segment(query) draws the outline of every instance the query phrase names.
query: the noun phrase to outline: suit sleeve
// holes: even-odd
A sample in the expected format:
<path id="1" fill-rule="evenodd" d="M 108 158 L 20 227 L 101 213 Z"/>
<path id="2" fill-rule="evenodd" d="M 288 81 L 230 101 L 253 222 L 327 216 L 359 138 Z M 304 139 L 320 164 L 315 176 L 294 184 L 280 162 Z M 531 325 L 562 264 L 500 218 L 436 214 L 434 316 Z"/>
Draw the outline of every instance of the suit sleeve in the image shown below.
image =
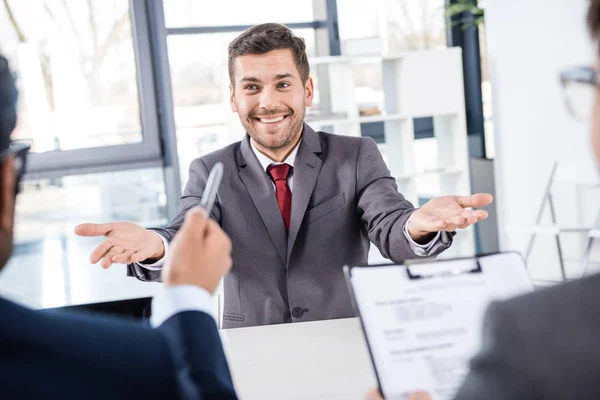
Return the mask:
<path id="1" fill-rule="evenodd" d="M 211 316 L 203 312 L 195 311 L 186 311 L 177 314 L 168 319 L 156 329 L 165 337 L 174 361 L 179 398 L 184 399 L 220 400 L 237 399 L 232 379 L 215 321 Z"/>
<path id="2" fill-rule="evenodd" d="M 529 399 L 538 398 L 533 391 L 533 386 L 532 366 L 528 364 L 527 351 L 515 320 L 501 303 L 492 303 L 486 313 L 483 327 L 482 346 L 479 353 L 470 361 L 470 371 L 457 394 L 454 400 L 476 400 L 483 399 L 492 400 L 515 399 Z"/>
<path id="3" fill-rule="evenodd" d="M 179 203 L 178 213 L 166 228 L 151 228 L 170 242 L 183 223 L 186 214 L 189 209 L 200 204 L 202 197 L 210 171 L 202 159 L 197 157 L 190 165 L 189 174 L 189 178 Z M 161 272 L 160 269 L 154 270 L 150 270 L 136 263 L 127 265 L 127 276 L 132 276 L 142 281 L 151 282 L 155 282 L 160 281 Z M 218 193 L 211 213 L 211 217 L 220 223 L 221 219 L 219 199 Z"/>
<path id="4" fill-rule="evenodd" d="M 411 247 L 404 233 L 404 227 L 415 208 L 398 190 L 395 179 L 391 175 L 374 140 L 370 138 L 363 138 L 359 149 L 356 168 L 357 174 L 357 208 L 368 234 L 370 241 L 376 245 L 383 256 L 396 262 L 400 262 L 417 256 Z M 452 241 L 452 235 L 443 231 L 427 255 L 433 255 L 438 254 L 449 247 Z"/>

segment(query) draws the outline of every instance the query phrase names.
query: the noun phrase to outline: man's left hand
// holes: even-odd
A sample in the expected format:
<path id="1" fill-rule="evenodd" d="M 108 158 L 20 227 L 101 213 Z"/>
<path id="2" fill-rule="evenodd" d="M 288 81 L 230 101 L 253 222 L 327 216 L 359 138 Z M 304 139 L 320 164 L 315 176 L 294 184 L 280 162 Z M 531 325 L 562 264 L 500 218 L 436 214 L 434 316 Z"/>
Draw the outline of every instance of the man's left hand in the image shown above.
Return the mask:
<path id="1" fill-rule="evenodd" d="M 483 219 L 487 218 L 488 214 L 485 210 L 473 210 L 474 207 L 483 207 L 492 203 L 493 199 L 492 195 L 485 193 L 479 193 L 469 196 L 443 196 L 434 198 L 415 211 L 410 217 L 407 229 L 410 236 L 417 243 L 430 241 L 434 234 L 440 231 L 452 232 L 458 229 L 463 229 Z"/>

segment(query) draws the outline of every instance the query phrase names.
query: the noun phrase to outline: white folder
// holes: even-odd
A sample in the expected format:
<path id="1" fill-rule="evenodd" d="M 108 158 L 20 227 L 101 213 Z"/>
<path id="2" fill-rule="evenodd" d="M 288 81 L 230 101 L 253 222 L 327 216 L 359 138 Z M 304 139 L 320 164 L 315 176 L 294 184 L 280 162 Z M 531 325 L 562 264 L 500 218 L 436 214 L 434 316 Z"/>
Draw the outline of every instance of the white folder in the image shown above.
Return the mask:
<path id="1" fill-rule="evenodd" d="M 481 327 L 485 311 L 490 302 L 533 291 L 533 286 L 527 274 L 523 258 L 516 252 L 506 252 L 466 258 L 420 262 L 408 261 L 403 265 L 384 265 L 361 267 L 345 267 L 344 271 L 356 313 L 360 318 L 381 393 L 388 399 L 407 399 L 407 392 L 423 390 L 428 392 L 433 400 L 452 399 L 468 372 L 468 361 L 479 350 L 481 338 Z"/>

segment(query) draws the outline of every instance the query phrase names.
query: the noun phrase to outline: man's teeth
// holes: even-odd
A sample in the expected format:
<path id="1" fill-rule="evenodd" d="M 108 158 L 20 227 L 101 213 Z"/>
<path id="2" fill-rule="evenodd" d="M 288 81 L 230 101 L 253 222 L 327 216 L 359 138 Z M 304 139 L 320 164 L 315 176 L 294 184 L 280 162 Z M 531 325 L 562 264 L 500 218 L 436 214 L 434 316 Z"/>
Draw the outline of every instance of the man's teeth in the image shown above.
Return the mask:
<path id="1" fill-rule="evenodd" d="M 279 117 L 271 119 L 261 118 L 260 117 L 260 121 L 263 123 L 275 123 L 280 121 L 284 119 L 284 116 L 281 116 Z"/>

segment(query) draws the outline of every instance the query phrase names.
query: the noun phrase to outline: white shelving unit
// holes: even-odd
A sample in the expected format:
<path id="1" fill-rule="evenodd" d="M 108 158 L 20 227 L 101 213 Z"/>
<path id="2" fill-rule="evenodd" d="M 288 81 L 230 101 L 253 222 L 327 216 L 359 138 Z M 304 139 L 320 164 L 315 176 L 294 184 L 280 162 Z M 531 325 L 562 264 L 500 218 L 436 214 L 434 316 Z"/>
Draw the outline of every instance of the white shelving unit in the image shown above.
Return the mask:
<path id="1" fill-rule="evenodd" d="M 471 195 L 469 170 L 461 48 L 449 48 L 440 50 L 412 52 L 382 57 L 333 56 L 312 58 L 310 62 L 312 73 L 327 71 L 327 79 L 319 80 L 316 75 L 316 93 L 326 89 L 318 86 L 328 84 L 330 104 L 319 104 L 318 118 L 309 110 L 305 121 L 315 129 L 343 135 L 361 136 L 361 123 L 382 123 L 384 141 L 379 146 L 391 172 L 396 179 L 400 192 L 417 206 L 420 198 L 429 198 L 441 195 Z M 378 115 L 361 116 L 356 91 L 355 68 L 365 65 L 378 69 L 382 77 L 383 101 Z M 419 155 L 415 154 L 418 146 L 415 136 L 414 118 L 432 117 L 433 123 L 434 139 L 422 139 L 435 142 L 430 144 L 431 150 Z M 451 249 L 444 253 L 443 257 L 470 255 L 474 253 L 474 239 L 472 227 L 459 232 Z M 229 113 L 231 119 L 228 123 L 230 129 L 237 125 L 237 130 L 243 132 L 236 113 Z M 375 250 L 370 258 L 373 262 L 381 260 L 381 256 Z"/>

